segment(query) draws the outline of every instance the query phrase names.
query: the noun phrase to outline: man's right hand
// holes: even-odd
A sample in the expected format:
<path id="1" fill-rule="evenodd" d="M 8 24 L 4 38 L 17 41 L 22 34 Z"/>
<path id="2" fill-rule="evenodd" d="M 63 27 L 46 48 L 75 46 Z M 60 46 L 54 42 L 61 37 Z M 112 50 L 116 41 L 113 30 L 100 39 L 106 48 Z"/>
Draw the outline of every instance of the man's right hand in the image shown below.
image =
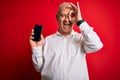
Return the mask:
<path id="1" fill-rule="evenodd" d="M 76 14 L 77 21 L 82 20 L 82 17 L 80 9 L 79 2 L 77 2 L 77 6 L 72 3 L 70 4 L 76 9 L 77 15 Z"/>
<path id="2" fill-rule="evenodd" d="M 44 39 L 43 35 L 39 35 L 41 36 L 41 40 L 37 42 L 32 40 L 33 38 L 34 40 L 33 34 L 34 36 L 34 30 L 33 28 L 30 36 L 30 43 L 31 47 L 36 47 L 40 46 L 44 43 Z"/>

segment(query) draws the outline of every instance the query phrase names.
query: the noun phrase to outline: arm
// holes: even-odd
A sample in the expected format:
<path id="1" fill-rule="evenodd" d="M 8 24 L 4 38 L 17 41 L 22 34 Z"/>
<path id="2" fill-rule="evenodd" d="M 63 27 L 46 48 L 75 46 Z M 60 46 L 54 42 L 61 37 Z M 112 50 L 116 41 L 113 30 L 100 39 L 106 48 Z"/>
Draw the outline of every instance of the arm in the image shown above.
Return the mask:
<path id="1" fill-rule="evenodd" d="M 40 72 L 43 65 L 43 57 L 42 52 L 43 54 L 42 46 L 44 42 L 44 38 L 41 34 L 41 40 L 37 42 L 36 42 L 31 39 L 35 38 L 31 36 L 34 35 L 34 30 L 32 30 L 32 33 L 30 37 L 30 43 L 32 50 L 32 59 L 34 66 L 36 70 L 36 71 Z"/>
<path id="2" fill-rule="evenodd" d="M 32 58 L 33 64 L 36 70 L 36 71 L 40 72 L 42 68 L 43 64 L 43 59 L 42 50 L 42 46 L 38 46 L 40 47 L 32 47 Z"/>
<path id="3" fill-rule="evenodd" d="M 76 25 L 78 25 L 80 30 L 81 30 L 82 34 L 82 39 L 83 45 L 85 52 L 89 53 L 94 52 L 102 48 L 103 46 L 102 41 L 101 43 L 100 39 L 96 33 L 96 32 L 93 31 L 93 28 L 92 28 L 88 25 L 86 21 L 83 20 L 81 14 L 79 4 L 79 2 L 77 2 L 77 7 L 76 11 L 77 9 L 76 13 L 77 11 L 76 20 L 75 22 L 78 23 L 78 22 L 80 23 Z M 76 5 L 72 4 L 70 4 L 74 6 Z"/>
<path id="4" fill-rule="evenodd" d="M 79 24 L 79 27 L 82 33 L 82 40 L 84 49 L 86 53 L 89 53 L 94 52 L 100 50 L 103 46 L 103 45 L 99 37 L 96 33 L 96 32 L 93 31 L 93 28 L 88 25 L 87 22 L 83 22 L 80 26 Z"/>

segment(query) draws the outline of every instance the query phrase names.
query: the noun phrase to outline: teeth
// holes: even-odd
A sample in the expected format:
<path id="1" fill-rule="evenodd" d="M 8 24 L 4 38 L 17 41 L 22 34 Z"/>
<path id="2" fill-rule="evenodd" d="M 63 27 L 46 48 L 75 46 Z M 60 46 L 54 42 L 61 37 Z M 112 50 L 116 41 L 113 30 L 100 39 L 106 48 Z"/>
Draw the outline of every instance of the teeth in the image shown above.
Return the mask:
<path id="1" fill-rule="evenodd" d="M 67 25 L 71 25 L 69 24 L 64 24 Z"/>
<path id="2" fill-rule="evenodd" d="M 66 26 L 69 26 L 70 28 L 71 24 L 69 23 L 62 23 Z"/>
<path id="3" fill-rule="evenodd" d="M 63 24 L 66 25 L 71 25 L 69 24 Z"/>
<path id="4" fill-rule="evenodd" d="M 71 25 L 69 24 L 63 24 L 66 25 Z"/>
<path id="5" fill-rule="evenodd" d="M 70 27 L 70 24 L 66 24 L 65 26 Z"/>

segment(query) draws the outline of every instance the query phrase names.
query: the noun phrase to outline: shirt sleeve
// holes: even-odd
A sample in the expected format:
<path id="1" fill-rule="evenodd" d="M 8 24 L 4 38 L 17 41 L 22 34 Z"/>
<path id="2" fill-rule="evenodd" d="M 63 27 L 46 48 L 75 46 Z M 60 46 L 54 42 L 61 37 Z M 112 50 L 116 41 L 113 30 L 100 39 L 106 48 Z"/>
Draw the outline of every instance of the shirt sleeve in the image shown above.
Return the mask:
<path id="1" fill-rule="evenodd" d="M 82 39 L 84 50 L 86 53 L 90 53 L 95 52 L 99 50 L 103 47 L 103 43 L 101 41 L 99 37 L 96 33 L 97 32 L 93 31 L 93 28 L 89 26 L 87 22 L 86 21 L 82 23 L 79 27 L 82 33 L 82 37 L 84 37 Z"/>
<path id="2" fill-rule="evenodd" d="M 43 65 L 43 59 L 42 50 L 42 46 L 37 46 L 39 47 L 32 47 L 32 59 L 34 66 L 36 70 L 36 71 L 40 72 Z"/>

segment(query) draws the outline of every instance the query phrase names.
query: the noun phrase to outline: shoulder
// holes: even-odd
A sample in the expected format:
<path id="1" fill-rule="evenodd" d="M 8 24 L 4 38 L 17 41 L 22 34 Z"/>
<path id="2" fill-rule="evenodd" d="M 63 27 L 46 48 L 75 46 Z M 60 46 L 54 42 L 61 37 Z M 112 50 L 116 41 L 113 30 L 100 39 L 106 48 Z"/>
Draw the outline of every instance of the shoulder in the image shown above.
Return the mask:
<path id="1" fill-rule="evenodd" d="M 48 35 L 45 39 L 45 40 L 49 40 L 54 38 L 57 34 L 55 32 L 54 34 Z"/>
<path id="2" fill-rule="evenodd" d="M 75 36 L 73 37 L 81 37 L 82 34 L 75 31 L 74 31 L 73 35 Z"/>

